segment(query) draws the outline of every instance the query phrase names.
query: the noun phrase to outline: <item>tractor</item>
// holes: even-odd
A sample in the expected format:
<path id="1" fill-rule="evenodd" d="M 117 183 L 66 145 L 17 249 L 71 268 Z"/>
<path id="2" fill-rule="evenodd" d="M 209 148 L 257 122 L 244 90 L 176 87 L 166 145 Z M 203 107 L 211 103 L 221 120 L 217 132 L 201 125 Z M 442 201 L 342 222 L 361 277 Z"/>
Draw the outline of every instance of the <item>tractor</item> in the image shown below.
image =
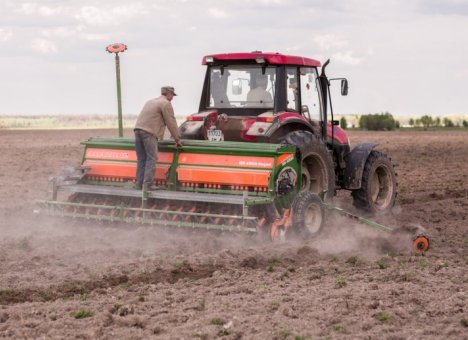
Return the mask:
<path id="1" fill-rule="evenodd" d="M 179 128 L 183 139 L 222 141 L 241 141 L 255 143 L 275 143 L 295 145 L 300 154 L 302 173 L 302 191 L 326 192 L 326 198 L 332 198 L 338 189 L 350 190 L 355 207 L 374 214 L 389 212 L 394 205 L 396 196 L 396 175 L 390 158 L 383 152 L 376 149 L 377 143 L 366 143 L 358 145 L 351 150 L 349 139 L 346 133 L 334 119 L 330 88 L 332 81 L 340 80 L 342 95 L 348 95 L 348 81 L 344 78 L 329 79 L 325 72 L 329 59 L 321 66 L 319 61 L 304 57 L 254 51 L 250 53 L 232 53 L 207 55 L 201 61 L 207 68 L 198 113 L 190 115 Z"/>

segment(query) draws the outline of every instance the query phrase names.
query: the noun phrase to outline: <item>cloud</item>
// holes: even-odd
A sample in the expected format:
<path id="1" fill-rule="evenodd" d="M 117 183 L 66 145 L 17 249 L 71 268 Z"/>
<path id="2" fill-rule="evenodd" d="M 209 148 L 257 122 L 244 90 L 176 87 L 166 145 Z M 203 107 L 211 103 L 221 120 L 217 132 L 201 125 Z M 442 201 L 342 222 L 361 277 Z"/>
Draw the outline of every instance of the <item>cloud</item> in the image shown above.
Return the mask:
<path id="1" fill-rule="evenodd" d="M 227 17 L 228 15 L 225 11 L 215 8 L 211 8 L 208 10 L 208 14 L 213 17 L 217 19 L 222 19 Z"/>
<path id="2" fill-rule="evenodd" d="M 17 12 L 28 15 L 33 15 L 38 14 L 38 15 L 47 17 L 61 14 L 63 10 L 64 9 L 60 6 L 53 7 L 45 6 L 40 6 L 36 3 L 22 3 L 20 7 L 17 10 Z"/>
<path id="3" fill-rule="evenodd" d="M 107 34 L 102 34 L 87 33 L 83 34 L 80 34 L 79 37 L 85 40 L 90 41 L 108 41 L 110 38 L 111 37 Z"/>
<path id="4" fill-rule="evenodd" d="M 104 26 L 116 24 L 116 20 L 110 15 L 111 13 L 104 10 L 99 9 L 93 6 L 85 6 L 80 9 L 78 16 L 77 14 L 77 19 L 91 25 Z"/>
<path id="5" fill-rule="evenodd" d="M 286 2 L 285 0 L 260 0 L 260 4 L 261 3 L 265 5 L 276 4 L 282 4 Z"/>
<path id="6" fill-rule="evenodd" d="M 292 2 L 289 0 L 226 0 L 222 2 L 224 3 L 222 4 L 227 4 L 229 6 L 239 7 L 243 8 L 248 7 L 254 8 L 259 7 L 268 7 L 271 9 L 272 6 L 282 5 L 295 6 L 298 1 L 297 0 Z"/>
<path id="7" fill-rule="evenodd" d="M 77 25 L 79 26 L 71 27 L 61 26 L 50 29 L 45 29 L 41 31 L 41 35 L 46 38 L 51 39 L 65 39 L 73 37 L 89 41 L 105 41 L 109 39 L 109 34 L 101 33 L 87 33 L 87 27 L 83 25 Z"/>
<path id="8" fill-rule="evenodd" d="M 11 29 L 8 29 L 0 28 L 0 42 L 6 42 L 10 40 L 13 35 L 13 33 Z"/>
<path id="9" fill-rule="evenodd" d="M 340 52 L 333 54 L 333 59 L 334 59 L 342 63 L 350 65 L 356 65 L 361 64 L 363 60 L 365 59 L 352 56 L 352 52 L 350 51 L 348 51 L 344 53 Z"/>
<path id="10" fill-rule="evenodd" d="M 468 15 L 468 2 L 465 0 L 425 0 L 418 3 L 420 11 L 425 14 L 450 15 Z"/>
<path id="11" fill-rule="evenodd" d="M 61 14 L 62 10 L 62 7 L 57 7 L 53 8 L 53 7 L 42 6 L 38 8 L 38 13 L 43 16 L 52 16 Z"/>
<path id="12" fill-rule="evenodd" d="M 35 13 L 37 9 L 37 4 L 33 3 L 23 3 L 17 11 L 18 12 L 24 14 L 30 15 Z"/>
<path id="13" fill-rule="evenodd" d="M 302 45 L 293 45 L 295 46 L 286 47 L 285 49 L 288 53 L 292 53 L 296 52 L 296 53 L 302 50 Z"/>
<path id="14" fill-rule="evenodd" d="M 52 41 L 45 39 L 38 38 L 33 40 L 31 46 L 32 49 L 42 54 L 47 54 L 56 53 L 58 50 L 56 46 Z"/>
<path id="15" fill-rule="evenodd" d="M 115 26 L 141 15 L 145 15 L 149 13 L 147 9 L 142 4 L 138 3 L 136 4 L 124 5 L 106 9 L 93 6 L 84 6 L 79 9 L 78 13 L 75 18 L 87 24 L 94 26 Z"/>
<path id="16" fill-rule="evenodd" d="M 329 50 L 333 48 L 337 48 L 344 47 L 348 45 L 348 41 L 339 38 L 332 34 L 326 34 L 324 35 L 315 37 L 313 40 L 318 46 L 321 50 L 325 50 L 325 51 Z"/>
<path id="17" fill-rule="evenodd" d="M 85 29 L 85 26 L 81 25 L 80 26 L 72 27 L 61 26 L 50 29 L 45 29 L 41 31 L 41 33 L 44 37 L 49 38 L 55 37 L 60 38 L 66 38 L 77 35 L 77 34 Z"/>

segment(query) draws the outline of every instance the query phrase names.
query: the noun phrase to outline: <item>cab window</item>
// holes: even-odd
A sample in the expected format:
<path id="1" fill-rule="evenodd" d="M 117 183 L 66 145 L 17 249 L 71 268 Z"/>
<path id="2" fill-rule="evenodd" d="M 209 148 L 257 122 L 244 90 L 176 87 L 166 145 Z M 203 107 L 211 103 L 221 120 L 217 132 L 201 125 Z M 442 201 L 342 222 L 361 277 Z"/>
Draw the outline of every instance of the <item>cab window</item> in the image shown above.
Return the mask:
<path id="1" fill-rule="evenodd" d="M 319 122 L 321 119 L 321 113 L 320 90 L 317 72 L 316 68 L 306 67 L 301 67 L 300 70 L 300 78 L 301 100 L 301 111 L 304 116 L 312 122 Z"/>
<path id="2" fill-rule="evenodd" d="M 286 74 L 287 106 L 287 110 L 292 111 L 299 112 L 299 108 L 298 83 L 298 76 L 297 67 L 286 67 Z"/>

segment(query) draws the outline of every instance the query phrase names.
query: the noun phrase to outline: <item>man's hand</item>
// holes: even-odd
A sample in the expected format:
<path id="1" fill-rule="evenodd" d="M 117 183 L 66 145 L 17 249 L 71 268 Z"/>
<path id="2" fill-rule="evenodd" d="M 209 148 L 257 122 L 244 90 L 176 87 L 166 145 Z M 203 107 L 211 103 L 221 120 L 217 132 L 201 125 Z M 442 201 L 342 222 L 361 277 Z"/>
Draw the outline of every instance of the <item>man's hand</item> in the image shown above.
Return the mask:
<path id="1" fill-rule="evenodd" d="M 178 150 L 179 149 L 182 147 L 182 142 L 179 140 L 177 140 L 175 144 L 175 146 Z"/>

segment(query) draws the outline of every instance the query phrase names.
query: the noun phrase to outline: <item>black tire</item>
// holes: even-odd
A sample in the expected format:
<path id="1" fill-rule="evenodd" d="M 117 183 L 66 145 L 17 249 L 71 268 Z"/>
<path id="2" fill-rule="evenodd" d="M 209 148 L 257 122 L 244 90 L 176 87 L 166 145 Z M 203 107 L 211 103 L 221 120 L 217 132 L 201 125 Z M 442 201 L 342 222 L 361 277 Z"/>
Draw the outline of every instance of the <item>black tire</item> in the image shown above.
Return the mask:
<path id="1" fill-rule="evenodd" d="M 317 136 L 308 131 L 295 131 L 288 134 L 281 139 L 281 143 L 289 144 L 297 146 L 300 150 L 302 161 L 302 186 L 301 191 L 310 191 L 319 194 L 326 190 L 325 198 L 329 199 L 333 198 L 335 191 L 335 176 L 332 158 L 324 142 Z"/>
<path id="2" fill-rule="evenodd" d="M 292 205 L 292 224 L 290 235 L 288 230 L 289 236 L 309 239 L 317 236 L 322 232 L 325 222 L 325 209 L 324 204 L 318 195 L 309 191 L 302 191 L 296 195 Z"/>
<path id="3" fill-rule="evenodd" d="M 363 172 L 361 188 L 352 191 L 353 202 L 354 206 L 358 208 L 374 214 L 390 212 L 394 205 L 397 193 L 396 186 L 397 188 L 396 176 L 393 164 L 386 154 L 376 150 L 372 150 L 366 161 Z"/>

